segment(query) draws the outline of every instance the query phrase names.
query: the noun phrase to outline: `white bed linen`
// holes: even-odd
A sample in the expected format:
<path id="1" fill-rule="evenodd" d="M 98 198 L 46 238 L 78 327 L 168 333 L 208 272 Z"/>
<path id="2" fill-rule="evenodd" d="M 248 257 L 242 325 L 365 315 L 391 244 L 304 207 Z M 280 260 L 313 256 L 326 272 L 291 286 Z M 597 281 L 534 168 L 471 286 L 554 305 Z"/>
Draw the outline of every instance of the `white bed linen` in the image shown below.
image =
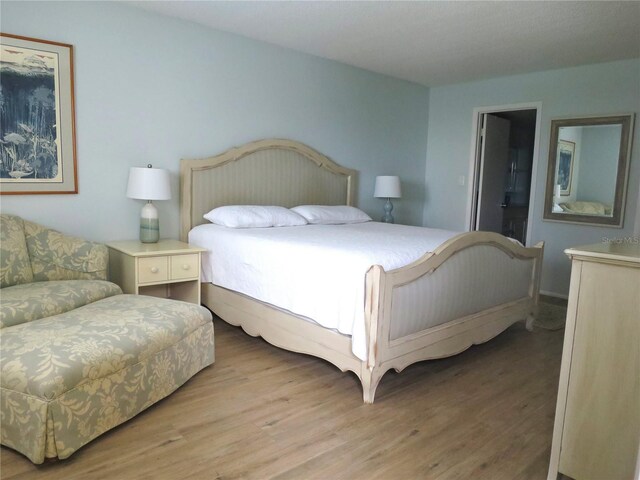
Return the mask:
<path id="1" fill-rule="evenodd" d="M 380 265 L 387 271 L 407 265 L 459 233 L 459 232 L 374 222 L 337 225 L 309 225 L 293 227 L 233 229 L 211 224 L 202 224 L 189 232 L 189 243 L 208 249 L 203 255 L 202 280 L 249 296 L 313 320 L 321 325 L 352 337 L 352 351 L 356 357 L 365 360 L 367 352 L 364 312 L 365 290 L 365 274 L 372 265 Z"/>

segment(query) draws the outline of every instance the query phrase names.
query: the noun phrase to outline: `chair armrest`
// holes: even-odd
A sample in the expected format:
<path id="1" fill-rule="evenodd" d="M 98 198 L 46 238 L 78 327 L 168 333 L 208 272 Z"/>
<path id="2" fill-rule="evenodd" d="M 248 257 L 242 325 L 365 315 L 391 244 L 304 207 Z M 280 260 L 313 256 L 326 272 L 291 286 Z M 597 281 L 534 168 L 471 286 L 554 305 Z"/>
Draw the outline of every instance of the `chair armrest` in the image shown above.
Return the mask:
<path id="1" fill-rule="evenodd" d="M 59 232 L 28 221 L 24 221 L 26 240 L 35 281 L 87 279 L 97 279 L 106 280 L 107 276 L 108 256 L 108 248 L 102 244 L 63 234 Z"/>

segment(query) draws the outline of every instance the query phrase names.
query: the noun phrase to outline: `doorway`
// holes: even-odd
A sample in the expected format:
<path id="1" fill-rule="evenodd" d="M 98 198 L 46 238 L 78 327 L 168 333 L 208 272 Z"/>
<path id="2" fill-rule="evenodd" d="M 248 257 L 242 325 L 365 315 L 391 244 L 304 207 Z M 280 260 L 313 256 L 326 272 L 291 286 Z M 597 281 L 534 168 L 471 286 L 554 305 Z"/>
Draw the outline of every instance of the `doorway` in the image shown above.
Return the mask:
<path id="1" fill-rule="evenodd" d="M 478 109 L 474 111 L 475 135 L 471 162 L 470 189 L 469 229 L 496 232 L 517 240 L 526 245 L 530 243 L 530 228 L 533 201 L 532 180 L 535 176 L 536 167 L 539 127 L 539 103 L 525 106 L 499 107 Z"/>

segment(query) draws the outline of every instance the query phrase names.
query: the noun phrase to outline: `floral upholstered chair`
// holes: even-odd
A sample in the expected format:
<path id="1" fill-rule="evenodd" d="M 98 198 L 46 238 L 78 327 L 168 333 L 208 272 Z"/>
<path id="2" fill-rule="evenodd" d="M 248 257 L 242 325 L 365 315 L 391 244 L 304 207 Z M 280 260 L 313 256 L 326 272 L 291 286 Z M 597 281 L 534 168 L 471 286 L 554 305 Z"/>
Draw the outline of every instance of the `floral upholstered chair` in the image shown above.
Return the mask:
<path id="1" fill-rule="evenodd" d="M 0 286 L 1 290 L 0 317 L 0 328 L 35 320 L 62 313 L 110 296 L 123 293 L 117 285 L 107 281 L 108 250 L 104 245 L 69 236 L 22 219 L 16 216 L 2 214 L 0 218 Z"/>

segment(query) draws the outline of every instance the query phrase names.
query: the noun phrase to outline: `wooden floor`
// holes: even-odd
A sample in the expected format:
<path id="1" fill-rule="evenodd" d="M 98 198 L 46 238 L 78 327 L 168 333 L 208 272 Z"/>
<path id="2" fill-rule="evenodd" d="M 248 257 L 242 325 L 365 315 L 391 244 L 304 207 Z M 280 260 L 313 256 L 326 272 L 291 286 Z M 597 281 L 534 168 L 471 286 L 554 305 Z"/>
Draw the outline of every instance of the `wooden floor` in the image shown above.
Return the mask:
<path id="1" fill-rule="evenodd" d="M 389 371 L 382 380 L 373 405 L 363 405 L 361 388 L 354 374 L 344 374 L 323 360 L 280 350 L 216 319 L 216 363 L 198 374 L 174 394 L 123 425 L 98 438 L 64 461 L 51 461 L 36 467 L 24 457 L 6 448 L 1 448 L 0 473 L 1 479 L 231 479 L 235 478 L 320 479 L 544 479 L 547 473 L 561 354 L 563 331 L 536 330 L 531 334 L 519 323 L 491 341 L 451 358 L 415 364 L 399 374 Z"/>

